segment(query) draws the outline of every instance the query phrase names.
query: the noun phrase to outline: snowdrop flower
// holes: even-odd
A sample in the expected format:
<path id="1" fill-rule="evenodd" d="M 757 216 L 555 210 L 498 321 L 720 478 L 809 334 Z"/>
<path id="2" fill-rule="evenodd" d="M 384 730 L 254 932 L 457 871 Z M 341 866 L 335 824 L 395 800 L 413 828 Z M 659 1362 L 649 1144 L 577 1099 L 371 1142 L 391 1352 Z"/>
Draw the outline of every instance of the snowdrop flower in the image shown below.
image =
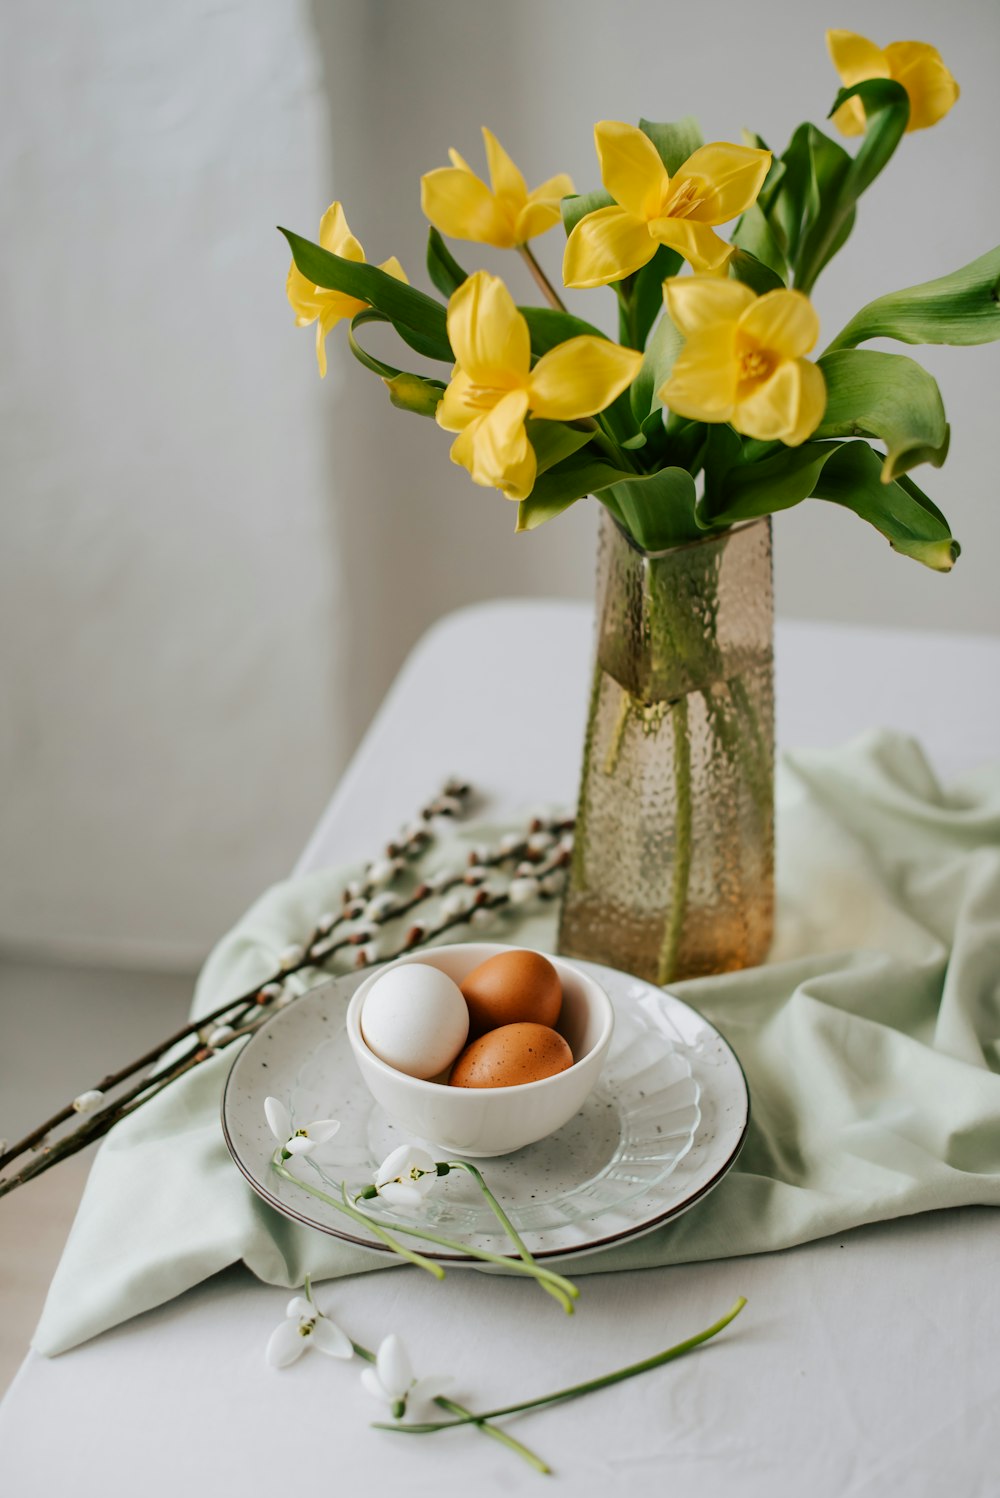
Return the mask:
<path id="1" fill-rule="evenodd" d="M 416 1379 L 407 1353 L 397 1334 L 391 1334 L 382 1341 L 377 1353 L 375 1365 L 362 1370 L 361 1379 L 365 1388 L 378 1399 L 388 1404 L 395 1419 L 402 1419 L 410 1403 L 426 1403 L 436 1398 L 451 1381 L 448 1377 L 432 1376 Z"/>
<path id="2" fill-rule="evenodd" d="M 382 1163 L 375 1174 L 374 1183 L 378 1195 L 391 1205 L 406 1207 L 419 1207 L 434 1188 L 439 1175 L 437 1164 L 428 1152 L 415 1146 L 403 1145 L 394 1150 Z"/>
<path id="3" fill-rule="evenodd" d="M 266 1355 L 268 1363 L 282 1369 L 294 1362 L 311 1346 L 332 1357 L 348 1359 L 353 1355 L 352 1343 L 343 1331 L 308 1299 L 300 1295 L 289 1301 L 286 1311 L 286 1318 L 272 1333 L 267 1344 Z"/>
<path id="4" fill-rule="evenodd" d="M 341 1127 L 339 1121 L 332 1119 L 317 1120 L 297 1128 L 293 1127 L 291 1116 L 286 1106 L 279 1099 L 270 1096 L 265 1099 L 264 1109 L 269 1129 L 282 1147 L 283 1157 L 311 1154 L 320 1146 L 330 1141 Z"/>

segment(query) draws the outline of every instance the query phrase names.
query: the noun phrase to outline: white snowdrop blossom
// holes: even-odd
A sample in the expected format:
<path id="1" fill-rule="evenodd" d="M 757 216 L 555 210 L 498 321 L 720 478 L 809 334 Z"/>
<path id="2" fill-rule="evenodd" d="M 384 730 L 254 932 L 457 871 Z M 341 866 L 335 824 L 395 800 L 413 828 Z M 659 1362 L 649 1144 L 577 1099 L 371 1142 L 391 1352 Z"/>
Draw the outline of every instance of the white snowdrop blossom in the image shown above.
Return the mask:
<path id="1" fill-rule="evenodd" d="M 364 1386 L 374 1397 L 388 1404 L 394 1418 L 402 1419 L 409 1409 L 413 1413 L 413 1406 L 431 1402 L 449 1385 L 450 1378 L 432 1375 L 419 1379 L 415 1378 L 409 1356 L 398 1336 L 393 1333 L 384 1338 L 378 1350 L 375 1365 L 364 1368 L 360 1375 Z"/>
<path id="2" fill-rule="evenodd" d="M 353 1356 L 353 1346 L 346 1334 L 308 1299 L 300 1295 L 289 1300 L 285 1319 L 271 1334 L 266 1349 L 267 1362 L 275 1367 L 284 1368 L 294 1362 L 311 1346 L 332 1357 L 347 1359 Z"/>
<path id="3" fill-rule="evenodd" d="M 95 1111 L 104 1101 L 104 1093 L 96 1089 L 92 1089 L 83 1093 L 74 1099 L 72 1103 L 73 1110 L 81 1115 Z"/>
<path id="4" fill-rule="evenodd" d="M 393 1206 L 418 1207 L 433 1190 L 438 1179 L 437 1164 L 428 1152 L 415 1146 L 403 1145 L 390 1153 L 375 1172 L 374 1185 L 380 1197 Z"/>
<path id="5" fill-rule="evenodd" d="M 308 1155 L 331 1140 L 340 1129 L 339 1120 L 329 1119 L 317 1120 L 298 1127 L 294 1127 L 288 1108 L 279 1099 L 270 1096 L 265 1099 L 264 1110 L 269 1129 L 287 1155 Z"/>

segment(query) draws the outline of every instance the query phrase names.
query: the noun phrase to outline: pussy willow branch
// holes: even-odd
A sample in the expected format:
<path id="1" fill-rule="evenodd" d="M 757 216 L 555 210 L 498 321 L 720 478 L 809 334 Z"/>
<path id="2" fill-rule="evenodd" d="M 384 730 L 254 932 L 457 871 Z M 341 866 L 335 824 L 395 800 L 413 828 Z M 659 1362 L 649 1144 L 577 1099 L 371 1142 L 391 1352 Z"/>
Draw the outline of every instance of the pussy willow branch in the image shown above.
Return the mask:
<path id="1" fill-rule="evenodd" d="M 286 988 L 286 980 L 305 969 L 318 969 L 355 948 L 355 970 L 396 957 L 465 924 L 483 928 L 505 909 L 533 898 L 548 902 L 559 895 L 571 853 L 573 819 L 533 818 L 523 834 L 506 835 L 494 849 L 473 849 L 466 866 L 437 873 L 420 882 L 411 892 L 394 897 L 390 886 L 412 860 L 426 852 L 435 837 L 429 825 L 435 818 L 462 816 L 468 806 L 470 787 L 450 781 L 359 879 L 345 885 L 340 912 L 321 915 L 306 943 L 285 950 L 274 975 L 182 1027 L 136 1060 L 103 1078 L 91 1091 L 65 1107 L 0 1154 L 0 1171 L 28 1154 L 29 1159 L 15 1174 L 0 1178 L 1 1197 L 102 1137 L 109 1129 L 185 1075 L 225 1049 L 255 1032 L 275 1011 L 297 997 Z M 389 951 L 379 950 L 379 929 L 415 913 L 421 914 Z M 140 1073 L 147 1072 L 117 1097 L 101 1106 L 104 1094 Z M 511 872 L 506 888 L 494 889 L 484 883 L 491 874 Z M 78 1115 L 79 1125 L 53 1142 L 49 1138 L 54 1130 Z M 177 1055 L 169 1055 L 186 1041 L 192 1042 Z"/>

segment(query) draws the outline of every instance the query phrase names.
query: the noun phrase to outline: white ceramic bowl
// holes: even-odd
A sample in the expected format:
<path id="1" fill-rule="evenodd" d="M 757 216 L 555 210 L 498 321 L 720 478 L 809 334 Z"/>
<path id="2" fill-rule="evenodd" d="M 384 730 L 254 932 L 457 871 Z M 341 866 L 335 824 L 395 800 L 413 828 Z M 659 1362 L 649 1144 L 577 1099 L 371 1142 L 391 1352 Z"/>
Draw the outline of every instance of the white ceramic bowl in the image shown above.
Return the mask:
<path id="1" fill-rule="evenodd" d="M 451 1151 L 477 1158 L 510 1153 L 557 1130 L 578 1112 L 598 1080 L 611 1040 L 614 1018 L 612 1003 L 601 986 L 569 961 L 545 953 L 556 968 L 563 990 L 563 1006 L 557 1028 L 572 1048 L 575 1063 L 565 1071 L 536 1081 L 503 1088 L 462 1088 L 411 1077 L 383 1063 L 366 1045 L 361 1030 L 361 1013 L 367 992 L 389 967 L 378 968 L 358 987 L 351 1000 L 346 1019 L 348 1039 L 366 1085 L 383 1109 L 414 1136 Z M 520 949 L 492 943 L 465 943 L 403 955 L 392 966 L 419 963 L 434 965 L 460 984 L 476 966 L 499 953 Z"/>

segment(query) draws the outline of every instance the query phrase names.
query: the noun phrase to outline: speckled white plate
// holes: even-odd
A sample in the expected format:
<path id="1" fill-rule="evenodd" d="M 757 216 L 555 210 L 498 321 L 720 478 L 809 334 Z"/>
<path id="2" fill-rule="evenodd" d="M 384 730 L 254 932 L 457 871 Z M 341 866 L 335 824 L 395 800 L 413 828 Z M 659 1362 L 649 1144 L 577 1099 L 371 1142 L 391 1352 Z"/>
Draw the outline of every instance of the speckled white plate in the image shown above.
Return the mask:
<path id="1" fill-rule="evenodd" d="M 689 1006 L 652 985 L 606 967 L 581 962 L 606 989 L 615 1007 L 615 1035 L 601 1079 L 580 1113 L 558 1132 L 513 1154 L 479 1162 L 492 1189 L 536 1258 L 547 1258 L 591 1252 L 646 1233 L 688 1210 L 721 1180 L 740 1152 L 749 1119 L 749 1097 L 739 1061 L 719 1033 Z M 264 1119 L 263 1098 L 273 1094 L 286 1103 L 295 1123 L 337 1117 L 342 1127 L 319 1161 L 302 1156 L 294 1163 L 302 1178 L 337 1196 L 343 1180 L 352 1195 L 369 1183 L 379 1162 L 400 1143 L 412 1142 L 373 1100 L 358 1073 L 343 1026 L 347 1002 L 364 975 L 353 975 L 319 986 L 273 1017 L 246 1045 L 232 1067 L 223 1098 L 223 1129 L 232 1156 L 254 1190 L 275 1209 L 293 1219 L 384 1254 L 389 1251 L 364 1229 L 269 1168 L 275 1144 Z M 509 1243 L 469 1176 L 459 1171 L 444 1178 L 416 1215 L 394 1211 L 379 1201 L 374 1208 L 381 1221 L 425 1226 L 447 1237 L 495 1252 L 509 1252 Z M 454 1263 L 477 1262 L 421 1242 L 424 1256 Z"/>

